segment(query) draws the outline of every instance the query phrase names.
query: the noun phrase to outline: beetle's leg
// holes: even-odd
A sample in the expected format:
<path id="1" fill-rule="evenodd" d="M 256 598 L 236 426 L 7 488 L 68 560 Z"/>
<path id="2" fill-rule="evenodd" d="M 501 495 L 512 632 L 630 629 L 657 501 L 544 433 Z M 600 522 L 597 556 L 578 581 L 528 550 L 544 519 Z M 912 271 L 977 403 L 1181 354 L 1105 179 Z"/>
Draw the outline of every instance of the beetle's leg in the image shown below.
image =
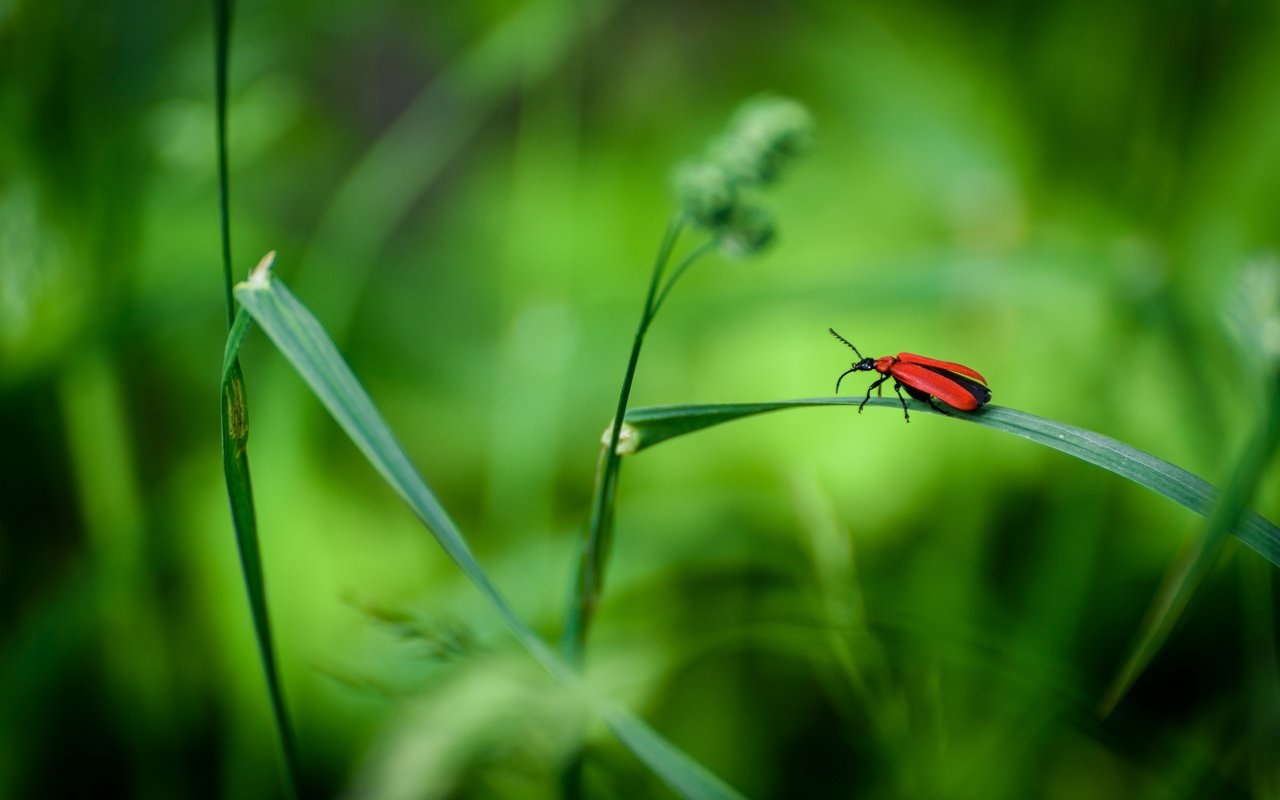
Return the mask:
<path id="1" fill-rule="evenodd" d="M 950 412 L 934 402 L 933 398 L 930 396 L 927 401 L 930 407 L 941 414 L 947 416 L 953 416 Z"/>
<path id="2" fill-rule="evenodd" d="M 943 415 L 952 416 L 946 409 L 936 403 L 930 394 L 910 386 L 905 386 L 907 393 L 915 399 L 930 406 L 934 410 Z"/>
<path id="3" fill-rule="evenodd" d="M 858 412 L 861 413 L 862 409 L 870 399 L 872 390 L 877 389 L 888 379 L 889 375 L 885 375 L 868 386 L 866 396 L 858 408 Z"/>
<path id="4" fill-rule="evenodd" d="M 906 402 L 901 392 L 902 384 L 896 381 L 895 380 L 894 388 L 899 398 L 903 408 L 905 420 L 909 423 L 910 420 Z M 908 391 L 911 392 L 911 387 L 908 387 Z"/>
<path id="5" fill-rule="evenodd" d="M 944 416 L 952 416 L 952 413 L 933 401 L 933 396 L 927 392 L 922 392 L 914 387 L 906 387 L 905 384 L 902 388 L 906 389 L 906 393 L 923 403 L 927 403 L 930 408 Z"/>

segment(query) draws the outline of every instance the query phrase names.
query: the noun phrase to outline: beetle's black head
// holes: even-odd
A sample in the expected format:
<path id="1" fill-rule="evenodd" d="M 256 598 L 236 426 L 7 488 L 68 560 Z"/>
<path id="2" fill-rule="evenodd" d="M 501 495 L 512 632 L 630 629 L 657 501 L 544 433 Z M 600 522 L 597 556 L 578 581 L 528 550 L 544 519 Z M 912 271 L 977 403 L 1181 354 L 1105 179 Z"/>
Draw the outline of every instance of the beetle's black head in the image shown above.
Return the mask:
<path id="1" fill-rule="evenodd" d="M 852 364 L 850 369 L 841 374 L 837 380 L 836 389 L 837 395 L 842 378 L 852 373 L 862 371 L 870 371 L 875 369 L 874 362 L 872 358 L 863 358 L 859 361 Z"/>

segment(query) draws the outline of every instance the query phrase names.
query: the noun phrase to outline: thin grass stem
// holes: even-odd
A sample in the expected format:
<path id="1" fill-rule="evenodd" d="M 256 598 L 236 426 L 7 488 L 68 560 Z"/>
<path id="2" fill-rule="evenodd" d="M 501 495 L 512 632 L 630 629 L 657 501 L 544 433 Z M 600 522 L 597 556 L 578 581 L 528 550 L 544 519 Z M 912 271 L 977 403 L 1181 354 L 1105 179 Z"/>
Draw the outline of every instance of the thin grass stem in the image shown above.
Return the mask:
<path id="1" fill-rule="evenodd" d="M 227 134 L 227 80 L 233 7 L 233 0 L 214 0 L 215 50 L 215 114 L 221 250 L 229 338 L 222 371 L 220 414 L 221 442 L 225 479 L 240 563 L 271 709 L 282 754 L 285 792 L 290 799 L 298 797 L 300 768 L 295 739 L 276 659 L 267 602 L 247 452 L 248 422 L 245 382 L 235 352 L 243 338 L 248 322 L 238 323 L 233 290 Z"/>
<path id="2" fill-rule="evenodd" d="M 649 310 L 646 325 L 654 318 L 676 282 L 692 264 L 702 256 L 714 249 L 719 243 L 719 238 L 711 238 L 687 254 L 672 272 L 666 283 Z"/>
<path id="3" fill-rule="evenodd" d="M 233 282 L 230 226 L 227 136 L 227 80 L 233 0 L 214 0 L 215 30 L 215 104 L 217 168 L 219 195 L 220 244 L 223 269 L 226 315 L 228 330 L 232 327 L 235 317 L 235 305 L 233 293 Z"/>
<path id="4" fill-rule="evenodd" d="M 660 301 L 666 292 L 659 294 L 662 277 L 684 224 L 683 216 L 677 214 L 670 220 L 656 256 L 640 320 L 636 330 L 609 435 L 602 452 L 598 466 L 588 527 L 580 555 L 578 575 L 567 617 L 562 647 L 567 660 L 576 666 L 581 664 L 588 629 L 596 607 L 603 582 L 603 571 L 612 537 L 614 500 L 620 460 L 617 447 L 645 335 Z M 687 258 L 677 269 L 681 274 L 690 263 Z"/>

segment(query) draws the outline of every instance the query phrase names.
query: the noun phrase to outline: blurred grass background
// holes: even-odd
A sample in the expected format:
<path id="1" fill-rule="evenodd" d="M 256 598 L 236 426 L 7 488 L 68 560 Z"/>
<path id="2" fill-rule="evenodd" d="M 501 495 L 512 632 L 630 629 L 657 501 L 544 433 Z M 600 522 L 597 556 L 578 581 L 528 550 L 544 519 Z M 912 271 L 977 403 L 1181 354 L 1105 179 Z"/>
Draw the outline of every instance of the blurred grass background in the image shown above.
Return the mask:
<path id="1" fill-rule="evenodd" d="M 550 638 L 560 630 L 601 432 L 612 409 L 652 255 L 671 209 L 669 168 L 702 147 L 742 98 L 768 89 L 801 99 L 817 119 L 817 146 L 771 197 L 782 235 L 763 258 L 702 264 L 681 283 L 649 336 L 632 404 L 763 400 L 827 394 L 850 356 L 824 332 L 832 324 L 870 356 L 907 350 L 970 363 L 992 381 L 995 402 L 1105 432 L 1222 483 L 1259 415 L 1257 375 L 1221 324 L 1241 266 L 1276 246 L 1280 150 L 1280 8 L 1270 2 L 1130 3 L 759 2 L 302 3 L 239 4 L 233 41 L 230 119 L 234 256 L 242 271 L 276 248 L 279 271 L 325 323 L 499 583 Z M 1099 722 L 1092 708 L 1126 651 L 1169 560 L 1203 522 L 1169 502 L 1050 451 L 940 419 L 823 409 L 754 419 L 685 438 L 630 460 L 622 475 L 616 547 L 590 652 L 592 675 L 700 761 L 751 796 L 1102 797 L 1276 796 L 1280 729 L 1271 569 L 1234 545 L 1117 714 Z M 0 488 L 0 796 L 278 797 L 278 767 L 219 468 L 216 400 L 224 336 L 213 145 L 211 12 L 203 5 L 0 1 L 0 400 L 6 432 Z M 251 336 L 243 355 L 253 418 L 250 442 L 269 596 L 310 793 L 393 797 L 551 797 L 577 724 L 540 685 L 479 599 L 263 340 Z M 664 796 L 649 775 L 603 736 L 592 742 L 586 784 L 596 796 Z M 1274 470 L 1254 506 L 1272 520 L 1280 515 Z"/>

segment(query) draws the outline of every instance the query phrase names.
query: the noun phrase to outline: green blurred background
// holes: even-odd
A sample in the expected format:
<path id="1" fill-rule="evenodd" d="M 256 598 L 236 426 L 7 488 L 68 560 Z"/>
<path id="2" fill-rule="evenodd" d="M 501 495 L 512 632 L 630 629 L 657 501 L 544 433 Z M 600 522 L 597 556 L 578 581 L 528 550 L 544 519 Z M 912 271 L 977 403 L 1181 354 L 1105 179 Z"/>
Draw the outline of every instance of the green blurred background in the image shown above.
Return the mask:
<path id="1" fill-rule="evenodd" d="M 1262 410 L 1256 368 L 1222 323 L 1242 266 L 1276 246 L 1280 185 L 1280 7 L 1274 2 L 635 2 L 600 0 L 357 3 L 278 0 L 236 8 L 230 91 L 231 204 L 236 273 L 278 249 L 278 271 L 328 328 L 501 587 L 550 640 L 559 635 L 601 434 L 612 410 L 652 256 L 671 210 L 670 167 L 702 148 L 744 97 L 771 90 L 805 102 L 817 122 L 816 146 L 768 199 L 781 227 L 776 246 L 750 262 L 710 258 L 683 280 L 649 334 L 632 405 L 825 396 L 852 355 L 825 333 L 832 325 L 869 355 L 913 351 L 966 362 L 990 378 L 997 403 L 1104 432 L 1222 483 Z M 1173 556 L 1204 523 L 1170 501 L 1028 442 L 933 417 L 829 407 L 760 417 L 675 441 L 625 463 L 611 572 L 590 649 L 591 677 L 724 779 L 753 797 L 1279 797 L 1280 723 L 1270 567 L 1233 543 L 1135 690 L 1105 722 L 1093 713 Z M 0 721 L 0 796 L 280 797 L 279 764 L 229 518 L 218 449 L 218 381 L 224 338 L 213 133 L 213 36 L 210 4 L 0 0 Z M 553 797 L 583 719 L 540 677 L 469 586 L 258 333 L 242 352 L 252 410 L 251 454 L 270 604 L 310 795 L 376 797 Z M 607 734 L 587 726 L 590 796 L 662 797 L 667 791 Z M 1270 473 L 1254 508 L 1280 518 L 1280 486 Z"/>

